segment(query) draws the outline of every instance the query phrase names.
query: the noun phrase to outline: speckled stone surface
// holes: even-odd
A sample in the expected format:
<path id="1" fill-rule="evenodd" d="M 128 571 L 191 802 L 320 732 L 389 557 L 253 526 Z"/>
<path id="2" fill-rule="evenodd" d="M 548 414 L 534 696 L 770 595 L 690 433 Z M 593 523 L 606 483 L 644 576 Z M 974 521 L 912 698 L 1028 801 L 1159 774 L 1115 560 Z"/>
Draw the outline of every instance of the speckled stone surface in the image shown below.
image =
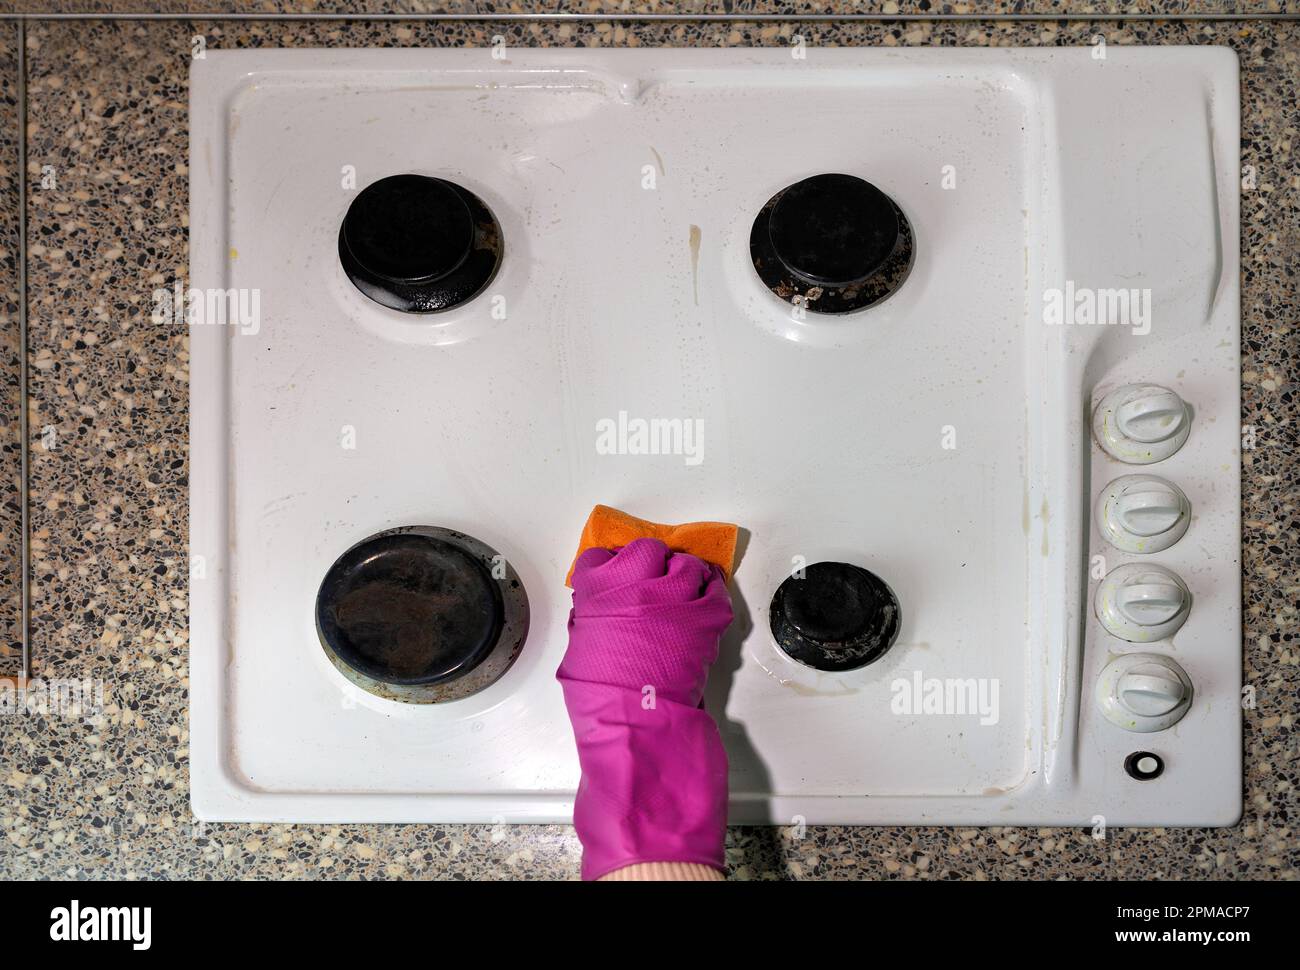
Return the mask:
<path id="1" fill-rule="evenodd" d="M 19 301 L 20 220 L 19 165 L 17 24 L 4 23 L 0 25 L 0 678 L 17 676 L 21 663 L 21 612 L 19 570 L 22 531 L 20 497 L 21 466 L 20 393 L 20 340 Z"/>
<path id="2" fill-rule="evenodd" d="M 32 191 L 28 200 L 33 424 L 58 427 L 60 448 L 33 454 L 34 648 L 37 675 L 105 678 L 105 710 L 87 722 L 38 715 L 15 719 L 0 731 L 0 877 L 269 878 L 574 878 L 580 849 L 568 827 L 193 825 L 187 793 L 187 338 L 181 330 L 148 322 L 150 291 L 186 271 L 187 60 L 191 35 L 205 34 L 211 47 L 482 45 L 496 32 L 515 45 L 773 45 L 799 31 L 810 43 L 843 45 L 1082 44 L 1101 31 L 1110 43 L 1230 44 L 1243 59 L 1243 160 L 1259 173 L 1243 197 L 1243 422 L 1257 427 L 1258 447 L 1244 458 L 1245 674 L 1259 705 L 1245 712 L 1245 817 L 1232 830 L 1114 830 L 1101 842 L 1083 830 L 888 828 L 732 829 L 727 847 L 733 875 L 742 878 L 927 879 L 1300 878 L 1300 848 L 1296 836 L 1300 755 L 1294 732 L 1300 704 L 1300 652 L 1293 638 L 1300 578 L 1294 421 L 1296 258 L 1300 245 L 1300 24 L 1180 23 L 641 24 L 218 23 L 156 22 L 28 22 L 29 173 L 51 163 L 60 175 L 58 191 Z"/>
<path id="3" fill-rule="evenodd" d="M 0 0 L 0 13 L 119 13 L 256 14 L 280 12 L 326 14 L 451 14 L 458 15 L 527 13 L 696 15 L 813 14 L 945 15 L 1036 14 L 1177 14 L 1293 12 L 1300 8 L 1300 0 L 1105 0 L 1077 3 L 1066 0 L 977 0 L 973 2 L 943 2 L 939 0 L 881 0 L 875 3 L 858 0 L 623 0 L 451 0 L 225 0 Z"/>

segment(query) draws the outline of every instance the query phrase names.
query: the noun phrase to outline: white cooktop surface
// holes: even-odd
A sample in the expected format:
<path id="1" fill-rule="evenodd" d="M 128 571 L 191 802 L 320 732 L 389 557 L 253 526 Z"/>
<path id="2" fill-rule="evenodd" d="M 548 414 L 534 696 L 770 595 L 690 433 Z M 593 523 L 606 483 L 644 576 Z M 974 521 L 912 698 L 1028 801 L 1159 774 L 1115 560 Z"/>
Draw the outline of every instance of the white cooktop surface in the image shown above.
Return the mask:
<path id="1" fill-rule="evenodd" d="M 258 291 L 259 325 L 192 328 L 192 552 L 204 564 L 193 580 L 191 757 L 194 810 L 205 819 L 324 821 L 568 821 L 577 774 L 575 749 L 554 672 L 564 651 L 569 592 L 562 582 L 587 512 L 600 501 L 658 521 L 732 520 L 748 533 L 734 586 L 737 616 L 707 695 L 731 755 L 732 821 L 959 824 L 1230 824 L 1240 813 L 1238 102 L 1236 57 L 1224 48 L 1062 50 L 748 50 L 422 50 L 209 52 L 192 70 L 192 287 Z M 463 530 L 502 552 L 524 580 L 532 618 L 520 660 L 488 690 L 451 704 L 403 705 L 356 690 L 326 660 L 313 625 L 313 599 L 328 566 L 352 543 L 386 528 L 421 524 Z M 916 232 L 916 262 L 904 286 L 883 304 L 845 317 L 796 316 L 761 285 L 749 261 L 749 229 L 762 204 L 785 185 L 824 171 L 861 175 L 895 198 Z M 371 303 L 345 278 L 336 256 L 339 225 L 358 189 L 405 172 L 446 177 L 478 193 L 501 221 L 506 252 L 498 275 L 481 298 L 437 316 L 406 315 Z M 881 661 L 848 674 L 822 674 L 786 659 L 768 636 L 767 602 L 798 559 L 855 562 L 886 579 L 903 605 L 899 641 Z M 1172 459 L 1142 468 L 1113 462 L 1091 441 L 1091 406 L 1109 389 L 1133 381 L 1172 387 L 1192 406 L 1191 438 Z M 1106 634 L 1092 613 L 1099 555 L 1103 570 L 1143 558 L 1176 570 L 1195 598 L 1187 623 L 1170 641 L 1139 646 Z M 1194 509 L 1188 535 L 1158 556 L 1127 556 L 1101 541 L 1090 506 L 1108 482 L 1126 473 L 1154 473 L 1178 482 Z M 1140 649 L 1176 657 L 1195 685 L 1188 715 L 1167 731 L 1138 735 L 1102 719 L 1092 688 L 1111 657 Z M 1150 328 L 1044 324 L 1044 291 L 1068 286 L 1150 290 Z M 701 421 L 699 457 L 598 453 L 597 422 L 620 416 Z M 984 711 L 932 713 L 901 708 L 907 683 L 976 681 Z M 1161 755 L 1162 777 L 1136 782 L 1122 764 L 1137 749 Z"/>

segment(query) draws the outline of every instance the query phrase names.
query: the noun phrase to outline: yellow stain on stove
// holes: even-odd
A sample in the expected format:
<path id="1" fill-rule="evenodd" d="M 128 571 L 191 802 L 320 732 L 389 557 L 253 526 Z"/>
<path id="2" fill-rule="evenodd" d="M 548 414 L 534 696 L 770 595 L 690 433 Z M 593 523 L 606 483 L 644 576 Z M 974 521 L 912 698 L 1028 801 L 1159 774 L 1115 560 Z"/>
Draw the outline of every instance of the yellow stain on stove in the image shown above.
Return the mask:
<path id="1" fill-rule="evenodd" d="M 229 251 L 229 258 L 232 260 L 236 260 L 238 257 L 238 253 L 237 248 L 231 247 Z"/>
<path id="2" fill-rule="evenodd" d="M 1043 534 L 1041 552 L 1043 557 L 1049 556 L 1049 531 L 1048 527 L 1050 520 L 1050 513 L 1048 501 L 1046 496 L 1043 497 L 1040 514 L 1042 522 Z"/>
<path id="3" fill-rule="evenodd" d="M 689 228 L 689 245 L 692 268 L 694 304 L 699 305 L 699 293 L 698 289 L 699 275 L 699 258 L 702 233 L 699 226 L 692 224 Z"/>

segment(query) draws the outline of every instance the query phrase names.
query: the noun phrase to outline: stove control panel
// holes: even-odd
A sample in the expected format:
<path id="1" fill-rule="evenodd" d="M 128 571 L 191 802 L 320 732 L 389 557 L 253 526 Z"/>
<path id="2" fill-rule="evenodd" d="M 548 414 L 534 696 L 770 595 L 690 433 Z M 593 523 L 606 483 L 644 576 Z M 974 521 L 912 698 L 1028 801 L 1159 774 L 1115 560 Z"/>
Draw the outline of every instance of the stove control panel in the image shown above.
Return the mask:
<path id="1" fill-rule="evenodd" d="M 1097 388 L 1092 415 L 1092 480 L 1094 484 L 1091 553 L 1093 587 L 1087 640 L 1093 680 L 1092 701 L 1101 718 L 1094 732 L 1104 753 L 1104 776 L 1122 792 L 1133 782 L 1158 783 L 1173 797 L 1211 782 L 1194 769 L 1212 756 L 1200 735 L 1217 736 L 1213 744 L 1224 744 L 1226 734 L 1212 724 L 1214 707 L 1232 711 L 1236 698 L 1221 632 L 1235 589 L 1223 580 L 1238 568 L 1235 535 L 1222 527 L 1236 515 L 1227 503 L 1234 491 L 1224 485 L 1235 472 L 1226 452 L 1236 444 L 1223 436 L 1218 420 L 1233 421 L 1235 414 L 1217 414 L 1211 400 L 1197 400 L 1195 408 L 1179 391 L 1159 383 L 1142 381 Z M 1150 735 L 1152 750 L 1132 751 L 1131 733 Z M 1158 466 L 1159 473 L 1125 473 L 1124 466 Z M 1202 697 L 1196 701 L 1195 678 L 1203 679 Z"/>

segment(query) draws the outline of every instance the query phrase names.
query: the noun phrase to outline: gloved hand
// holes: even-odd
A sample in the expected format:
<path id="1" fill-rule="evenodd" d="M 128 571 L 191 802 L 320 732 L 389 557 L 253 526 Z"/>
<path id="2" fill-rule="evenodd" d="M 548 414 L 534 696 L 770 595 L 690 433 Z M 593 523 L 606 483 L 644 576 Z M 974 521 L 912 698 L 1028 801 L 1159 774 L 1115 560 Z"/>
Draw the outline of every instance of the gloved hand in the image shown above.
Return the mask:
<path id="1" fill-rule="evenodd" d="M 673 553 L 658 539 L 640 538 L 617 551 L 593 547 L 579 556 L 572 577 L 574 606 L 569 617 L 569 647 L 557 673 L 575 735 L 582 772 L 574 809 L 574 824 L 583 847 L 582 878 L 591 880 L 624 866 L 642 862 L 689 862 L 723 869 L 727 794 L 727 760 L 716 725 L 701 705 L 708 668 L 716 659 L 720 637 L 734 616 L 721 570 L 687 553 Z"/>

